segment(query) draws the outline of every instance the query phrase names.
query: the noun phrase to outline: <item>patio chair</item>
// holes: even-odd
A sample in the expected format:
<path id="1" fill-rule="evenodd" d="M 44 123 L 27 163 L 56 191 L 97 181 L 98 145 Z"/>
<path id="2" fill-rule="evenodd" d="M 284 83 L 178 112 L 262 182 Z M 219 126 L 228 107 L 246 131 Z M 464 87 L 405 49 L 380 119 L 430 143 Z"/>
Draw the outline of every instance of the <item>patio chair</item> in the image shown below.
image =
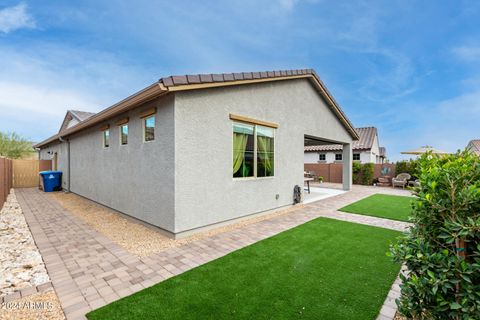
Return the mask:
<path id="1" fill-rule="evenodd" d="M 400 186 L 404 189 L 408 182 L 408 181 L 411 177 L 410 174 L 406 173 L 401 173 L 396 176 L 398 177 L 392 178 L 392 185 L 394 189 L 396 186 Z"/>

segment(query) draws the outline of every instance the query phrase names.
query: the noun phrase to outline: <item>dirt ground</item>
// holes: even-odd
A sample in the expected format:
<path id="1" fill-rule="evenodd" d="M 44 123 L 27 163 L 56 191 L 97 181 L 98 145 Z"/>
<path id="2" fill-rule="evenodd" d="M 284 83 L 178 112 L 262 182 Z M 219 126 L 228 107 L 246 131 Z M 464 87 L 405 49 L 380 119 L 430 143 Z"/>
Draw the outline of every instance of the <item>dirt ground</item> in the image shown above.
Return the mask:
<path id="1" fill-rule="evenodd" d="M 50 289 L 44 292 L 39 293 L 23 298 L 14 300 L 0 305 L 0 320 L 37 320 L 35 319 L 61 320 L 65 319 L 60 303 L 53 289 Z"/>
<path id="2" fill-rule="evenodd" d="M 176 240 L 172 239 L 153 229 L 143 225 L 125 217 L 111 209 L 72 193 L 56 192 L 48 195 L 54 199 L 65 209 L 84 221 L 94 229 L 129 252 L 140 257 L 145 257 L 163 250 L 190 242 L 240 227 L 287 213 L 300 207 L 300 204 L 293 208 L 287 209 L 242 221 L 234 224 L 222 227 L 205 232 L 199 233 L 192 236 Z"/>

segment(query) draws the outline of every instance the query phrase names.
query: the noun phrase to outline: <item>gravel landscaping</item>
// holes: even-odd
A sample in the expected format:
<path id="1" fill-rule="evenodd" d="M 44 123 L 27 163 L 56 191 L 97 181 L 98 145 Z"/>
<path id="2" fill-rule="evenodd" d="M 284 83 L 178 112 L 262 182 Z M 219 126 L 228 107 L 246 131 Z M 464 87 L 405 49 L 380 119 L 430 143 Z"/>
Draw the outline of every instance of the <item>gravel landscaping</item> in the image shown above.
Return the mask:
<path id="1" fill-rule="evenodd" d="M 0 305 L 0 320 L 31 320 L 36 319 L 61 320 L 65 319 L 65 317 L 57 297 L 53 289 L 48 289 L 50 290 L 40 293 L 39 293 L 23 298 L 4 303 Z"/>
<path id="2" fill-rule="evenodd" d="M 125 217 L 113 210 L 97 203 L 72 193 L 56 192 L 47 194 L 58 202 L 63 208 L 81 219 L 94 229 L 127 251 L 140 257 L 145 257 L 164 250 L 191 242 L 220 233 L 238 228 L 290 212 L 291 210 L 300 208 L 299 204 L 295 207 L 248 219 L 239 222 L 196 234 L 192 236 L 180 239 L 174 240 L 155 230 L 133 220 Z"/>
<path id="3" fill-rule="evenodd" d="M 0 212 L 0 297 L 2 297 L 25 288 L 39 285 L 50 281 L 42 258 L 34 241 L 19 204 L 18 203 L 13 190 L 12 191 Z"/>

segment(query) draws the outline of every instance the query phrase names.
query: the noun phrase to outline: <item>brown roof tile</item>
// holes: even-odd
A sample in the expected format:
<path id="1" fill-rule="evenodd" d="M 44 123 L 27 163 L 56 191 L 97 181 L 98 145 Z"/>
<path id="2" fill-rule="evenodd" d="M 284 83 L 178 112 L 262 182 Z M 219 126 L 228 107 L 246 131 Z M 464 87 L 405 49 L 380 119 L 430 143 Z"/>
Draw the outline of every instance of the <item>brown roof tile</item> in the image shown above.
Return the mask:
<path id="1" fill-rule="evenodd" d="M 367 150 L 372 148 L 375 138 L 377 135 L 377 129 L 374 127 L 365 127 L 361 128 L 355 128 L 355 129 L 359 136 L 359 140 L 353 142 L 352 147 L 353 150 Z M 342 150 L 342 145 L 331 144 L 329 145 L 305 146 L 304 150 L 308 152 L 327 151 L 331 151 Z"/>
<path id="2" fill-rule="evenodd" d="M 224 81 L 223 74 L 212 74 L 213 82 L 222 82 Z"/>
<path id="3" fill-rule="evenodd" d="M 224 75 L 224 80 L 227 81 L 234 81 L 235 79 L 234 80 L 234 75 L 231 73 L 227 73 L 225 74 Z"/>
<path id="4" fill-rule="evenodd" d="M 212 75 L 213 74 L 200 74 L 200 78 L 202 83 L 207 83 L 214 82 Z"/>
<path id="5" fill-rule="evenodd" d="M 198 75 L 187 75 L 187 79 L 189 84 L 196 84 L 201 83 L 200 76 Z"/>

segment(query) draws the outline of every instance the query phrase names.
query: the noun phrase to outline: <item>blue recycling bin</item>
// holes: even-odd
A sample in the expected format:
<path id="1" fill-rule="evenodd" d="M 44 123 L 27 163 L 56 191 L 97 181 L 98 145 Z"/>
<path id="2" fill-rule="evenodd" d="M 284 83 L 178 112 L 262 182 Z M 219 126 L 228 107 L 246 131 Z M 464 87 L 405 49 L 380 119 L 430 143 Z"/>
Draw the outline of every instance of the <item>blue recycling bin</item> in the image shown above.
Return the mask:
<path id="1" fill-rule="evenodd" d="M 39 173 L 43 181 L 43 188 L 45 192 L 48 192 L 59 191 L 62 189 L 61 184 L 62 172 L 60 171 L 44 171 Z"/>

